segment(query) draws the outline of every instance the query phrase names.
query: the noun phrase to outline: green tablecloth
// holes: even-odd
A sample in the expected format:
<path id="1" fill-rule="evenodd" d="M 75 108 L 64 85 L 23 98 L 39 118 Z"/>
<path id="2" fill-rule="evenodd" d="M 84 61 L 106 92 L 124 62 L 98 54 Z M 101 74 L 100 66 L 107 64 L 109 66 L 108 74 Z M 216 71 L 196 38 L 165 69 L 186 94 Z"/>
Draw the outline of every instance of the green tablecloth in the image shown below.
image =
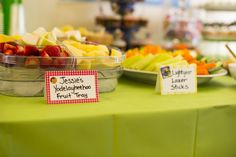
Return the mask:
<path id="1" fill-rule="evenodd" d="M 33 98 L 11 97 L 0 95 L 0 157 L 236 157 L 236 81 L 229 77 L 222 77 L 220 78 L 214 78 L 209 84 L 199 87 L 198 94 L 190 95 L 184 95 L 162 96 L 154 92 L 154 87 L 149 85 L 130 81 L 122 78 L 115 92 L 110 93 L 100 94 L 100 103 L 84 104 L 56 105 L 47 105 L 43 98 Z"/>

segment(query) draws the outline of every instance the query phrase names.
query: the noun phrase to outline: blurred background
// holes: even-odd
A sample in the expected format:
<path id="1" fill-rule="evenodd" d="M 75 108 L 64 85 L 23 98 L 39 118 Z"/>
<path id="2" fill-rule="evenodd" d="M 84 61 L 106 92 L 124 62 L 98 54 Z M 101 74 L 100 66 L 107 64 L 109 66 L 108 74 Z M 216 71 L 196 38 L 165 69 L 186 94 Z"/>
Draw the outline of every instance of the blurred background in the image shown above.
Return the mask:
<path id="1" fill-rule="evenodd" d="M 224 45 L 229 42 L 236 47 L 235 43 L 236 37 L 236 0 L 144 0 L 49 0 L 1 0 L 1 16 L 3 21 L 1 25 L 2 31 L 6 34 L 22 34 L 26 32 L 31 32 L 40 26 L 50 30 L 56 27 L 64 29 L 78 29 L 93 40 L 103 42 L 108 45 L 114 45 L 123 49 L 150 44 L 163 44 L 167 45 L 174 42 L 179 43 L 185 43 L 199 48 L 201 52 L 211 56 L 216 56 L 222 59 L 229 57 Z"/>

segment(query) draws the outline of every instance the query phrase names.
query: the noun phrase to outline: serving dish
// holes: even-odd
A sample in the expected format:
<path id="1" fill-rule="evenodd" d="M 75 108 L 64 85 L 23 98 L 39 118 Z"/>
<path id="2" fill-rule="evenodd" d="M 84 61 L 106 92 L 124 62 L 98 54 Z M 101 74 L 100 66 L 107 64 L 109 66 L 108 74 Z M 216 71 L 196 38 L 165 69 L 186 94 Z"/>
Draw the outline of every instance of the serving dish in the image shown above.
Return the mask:
<path id="1" fill-rule="evenodd" d="M 124 68 L 124 73 L 123 71 L 124 76 L 125 76 L 133 80 L 150 84 L 154 84 L 156 83 L 157 75 L 159 75 L 155 72 L 143 71 L 131 69 Z M 227 74 L 227 72 L 226 70 L 222 68 L 214 73 L 209 75 L 198 75 L 197 77 L 197 81 L 198 85 L 201 85 L 206 83 L 215 77 L 223 76 Z"/>
<path id="2" fill-rule="evenodd" d="M 99 92 L 110 92 L 115 90 L 118 80 L 118 79 L 122 72 L 121 63 L 125 56 L 113 56 L 91 57 L 51 57 L 54 62 L 58 61 L 58 64 L 49 65 L 43 64 L 46 58 L 39 56 L 16 56 L 6 55 L 0 52 L 0 94 L 8 95 L 13 96 L 44 96 L 44 72 L 47 71 L 82 70 L 97 70 L 98 74 L 98 86 Z M 25 64 L 30 61 L 34 61 L 39 64 Z"/>

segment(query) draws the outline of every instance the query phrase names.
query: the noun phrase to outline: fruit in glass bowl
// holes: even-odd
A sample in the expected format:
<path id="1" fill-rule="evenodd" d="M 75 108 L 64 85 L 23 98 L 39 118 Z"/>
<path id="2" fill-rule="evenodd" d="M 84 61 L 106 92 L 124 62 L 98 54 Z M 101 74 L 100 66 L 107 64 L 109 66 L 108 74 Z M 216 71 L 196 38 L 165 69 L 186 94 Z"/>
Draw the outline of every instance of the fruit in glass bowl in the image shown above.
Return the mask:
<path id="1" fill-rule="evenodd" d="M 67 40 L 62 43 L 68 50 L 70 56 L 75 56 L 76 60 L 76 70 L 97 70 L 98 74 L 98 80 L 99 92 L 109 92 L 115 90 L 116 84 L 117 86 L 119 75 L 120 77 L 122 73 L 122 69 L 121 64 L 124 60 L 124 56 L 120 50 L 113 48 L 108 47 L 104 45 L 88 42 L 78 42 L 70 40 Z"/>
<path id="2" fill-rule="evenodd" d="M 109 92 L 114 90 L 117 84 L 117 79 L 121 74 L 121 63 L 125 57 L 120 51 L 113 48 L 108 48 L 107 46 L 89 42 L 70 40 L 66 40 L 62 42 L 57 41 L 57 37 L 53 35 L 53 32 L 47 32 L 43 29 L 40 28 L 32 33 L 28 33 L 18 40 L 9 41 L 2 43 L 0 41 L 0 93 L 8 95 L 19 96 L 43 96 L 44 86 L 44 71 L 73 70 L 98 70 L 98 80 L 99 92 Z"/>
<path id="3" fill-rule="evenodd" d="M 69 56 L 67 51 L 62 47 L 58 45 L 35 46 L 33 45 L 22 45 L 17 42 L 9 42 L 5 43 L 1 43 L 0 56 L 0 92 L 3 94 L 21 96 L 43 96 L 44 80 L 44 71 L 72 70 L 76 69 L 75 68 L 75 59 L 70 57 Z"/>
<path id="4" fill-rule="evenodd" d="M 0 54 L 0 93 L 8 95 L 17 96 L 43 96 L 44 88 L 44 72 L 47 71 L 74 70 L 97 70 L 98 74 L 98 84 L 99 92 L 109 92 L 115 90 L 116 86 L 118 82 L 118 78 L 122 73 L 121 62 L 123 61 L 124 57 L 120 51 L 113 49 L 109 50 L 106 46 L 100 45 L 96 45 L 89 43 L 76 43 L 81 45 L 80 48 L 70 45 L 50 45 L 42 46 L 26 45 L 22 45 L 17 42 L 9 42 L 1 44 L 3 48 L 1 49 Z"/>

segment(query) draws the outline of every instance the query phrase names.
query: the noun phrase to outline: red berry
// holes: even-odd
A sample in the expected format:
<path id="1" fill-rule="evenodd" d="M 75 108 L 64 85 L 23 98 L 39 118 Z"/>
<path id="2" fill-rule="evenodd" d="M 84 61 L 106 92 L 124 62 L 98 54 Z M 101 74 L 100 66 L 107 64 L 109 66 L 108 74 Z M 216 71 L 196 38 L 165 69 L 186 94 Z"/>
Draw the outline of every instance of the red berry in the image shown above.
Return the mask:
<path id="1" fill-rule="evenodd" d="M 47 53 L 47 52 L 43 50 L 40 55 L 41 55 L 41 61 L 40 66 L 43 68 L 51 67 L 49 66 L 51 65 L 53 60 L 52 59 Z"/>
<path id="2" fill-rule="evenodd" d="M 43 50 L 43 51 L 47 52 L 47 54 L 51 57 L 60 57 L 61 55 L 61 50 L 60 46 L 56 46 L 48 45 L 49 46 L 45 46 Z"/>
<path id="3" fill-rule="evenodd" d="M 9 49 L 8 49 L 4 51 L 4 54 L 7 55 L 14 55 L 14 54 L 13 50 Z"/>
<path id="4" fill-rule="evenodd" d="M 69 54 L 64 50 L 60 53 L 60 57 L 55 58 L 53 62 L 54 67 L 57 68 L 65 68 L 66 64 L 67 64 L 67 60 L 69 56 Z"/>
<path id="5" fill-rule="evenodd" d="M 20 56 L 24 56 L 25 54 L 25 52 L 23 47 L 19 45 L 17 45 L 16 48 L 16 55 Z"/>
<path id="6" fill-rule="evenodd" d="M 0 43 L 0 52 L 3 52 L 4 50 L 4 43 Z"/>
<path id="7" fill-rule="evenodd" d="M 39 59 L 35 57 L 27 57 L 25 61 L 25 66 L 28 68 L 37 68 L 40 63 Z"/>
<path id="8" fill-rule="evenodd" d="M 24 55 L 27 56 L 39 56 L 39 52 L 40 53 L 38 48 L 36 46 L 26 45 L 25 44 L 24 51 Z"/>
<path id="9" fill-rule="evenodd" d="M 12 44 L 5 43 L 3 48 L 3 52 L 7 51 L 8 50 L 12 50 L 15 55 L 16 50 L 16 46 L 10 45 Z"/>
<path id="10" fill-rule="evenodd" d="M 53 62 L 53 66 L 56 68 L 65 68 L 66 64 L 66 59 L 64 58 L 55 58 Z"/>
<path id="11" fill-rule="evenodd" d="M 61 57 L 69 57 L 69 55 L 65 50 L 61 52 Z"/>

